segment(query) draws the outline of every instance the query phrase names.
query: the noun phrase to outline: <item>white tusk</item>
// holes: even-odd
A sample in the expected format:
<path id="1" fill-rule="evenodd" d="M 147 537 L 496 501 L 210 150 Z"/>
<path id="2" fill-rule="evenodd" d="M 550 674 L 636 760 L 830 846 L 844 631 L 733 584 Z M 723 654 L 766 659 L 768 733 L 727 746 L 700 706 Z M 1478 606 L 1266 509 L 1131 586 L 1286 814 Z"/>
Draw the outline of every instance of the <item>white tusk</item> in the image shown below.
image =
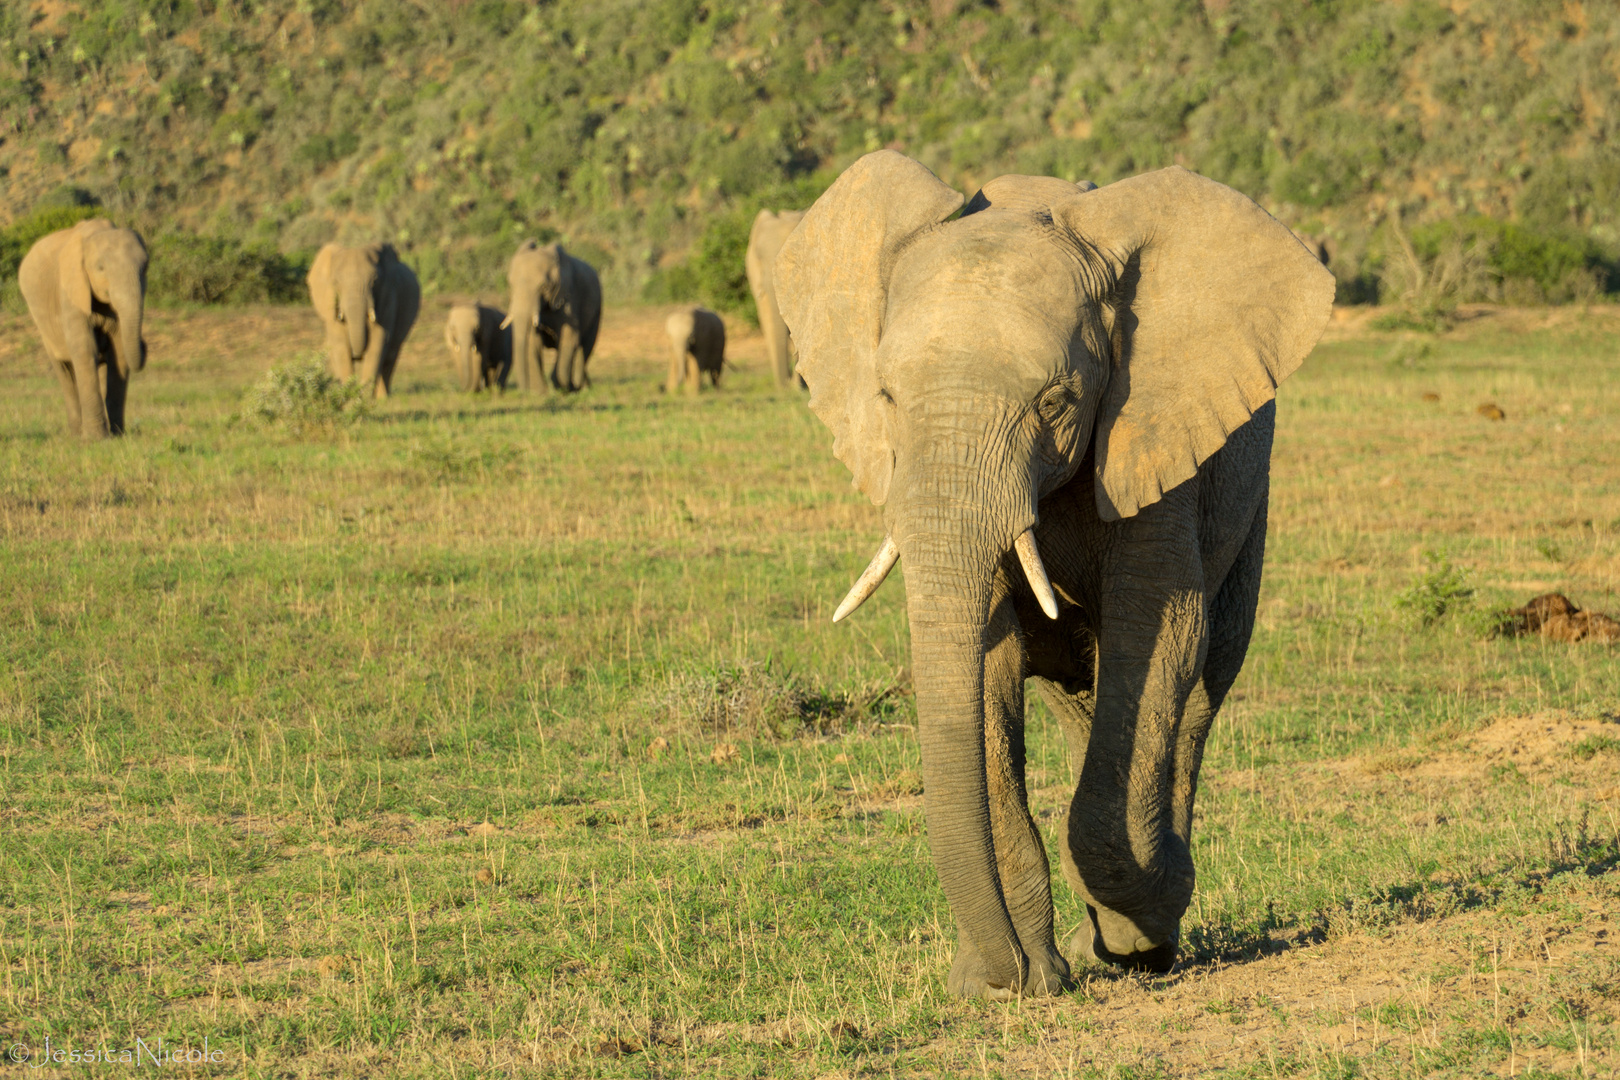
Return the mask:
<path id="1" fill-rule="evenodd" d="M 878 551 L 834 613 L 832 622 L 839 622 L 862 605 L 879 588 L 899 558 L 899 548 L 890 536 L 886 536 Z"/>
<path id="2" fill-rule="evenodd" d="M 1059 616 L 1057 601 L 1042 561 L 1033 533 L 1032 528 L 1021 534 L 1015 543 L 1015 549 L 1023 568 L 1026 577 L 1044 613 L 1051 619 L 1056 620 Z"/>
<path id="3" fill-rule="evenodd" d="M 499 329 L 506 330 L 513 324 L 513 315 L 509 313 L 500 324 Z"/>

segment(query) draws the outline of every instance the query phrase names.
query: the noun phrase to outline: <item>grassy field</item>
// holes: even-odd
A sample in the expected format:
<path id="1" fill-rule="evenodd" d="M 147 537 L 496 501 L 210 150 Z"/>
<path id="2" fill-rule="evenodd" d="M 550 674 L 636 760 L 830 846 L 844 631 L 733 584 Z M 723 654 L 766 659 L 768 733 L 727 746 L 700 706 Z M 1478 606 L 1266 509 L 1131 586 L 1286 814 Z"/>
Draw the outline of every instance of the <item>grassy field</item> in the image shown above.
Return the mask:
<path id="1" fill-rule="evenodd" d="M 1614 1076 L 1620 1049 L 1620 659 L 1613 648 L 1486 637 L 1489 611 L 1554 588 L 1599 611 L 1620 609 L 1620 407 L 1614 309 L 1480 311 L 1440 338 L 1379 331 L 1348 311 L 1280 397 L 1270 554 L 1248 667 L 1212 735 L 1194 850 L 1200 876 L 1177 971 L 1160 978 L 1082 967 L 1076 994 L 1003 1007 L 944 995 L 954 934 L 926 853 L 899 575 L 846 625 L 828 618 L 881 534 L 800 398 L 771 387 L 758 338 L 741 336 L 721 393 L 664 399 L 660 311 L 610 311 L 590 392 L 567 399 L 456 395 L 436 305 L 425 311 L 388 402 L 350 428 L 299 434 L 242 419 L 246 388 L 320 340 L 305 308 L 151 312 L 151 363 L 131 393 L 132 435 L 92 447 L 64 438 L 62 408 L 24 318 L 0 317 L 0 817 L 0 1043 L 79 1050 L 209 1045 L 218 1075 L 891 1076 Z M 1031 726 L 1034 810 L 1053 828 L 1071 783 L 1057 732 L 1040 716 Z M 49 1062 L 41 1077 L 122 1069 Z M 1060 884 L 1063 929 L 1081 914 Z M 1466 592 L 1438 619 L 1429 598 Z"/>

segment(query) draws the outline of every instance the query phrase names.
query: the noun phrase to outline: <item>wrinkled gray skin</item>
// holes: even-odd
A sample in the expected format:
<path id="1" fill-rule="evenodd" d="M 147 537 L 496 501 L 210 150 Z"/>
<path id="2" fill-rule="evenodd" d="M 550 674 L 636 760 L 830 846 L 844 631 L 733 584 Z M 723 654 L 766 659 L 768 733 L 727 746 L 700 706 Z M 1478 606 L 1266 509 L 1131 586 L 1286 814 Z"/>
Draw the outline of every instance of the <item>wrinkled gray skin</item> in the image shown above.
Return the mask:
<path id="1" fill-rule="evenodd" d="M 545 390 L 545 378 L 542 349 L 556 350 L 549 376 L 551 387 L 575 392 L 589 385 L 587 365 L 597 338 L 602 309 L 602 293 L 598 276 L 590 265 L 568 253 L 558 244 L 541 245 L 530 239 L 520 246 L 508 266 L 511 300 L 507 322 L 512 330 L 513 357 L 519 372 L 519 386 L 525 390 Z"/>
<path id="2" fill-rule="evenodd" d="M 910 158 L 885 150 L 853 164 L 808 213 L 777 261 L 783 308 L 817 412 L 859 488 L 877 503 L 904 564 L 930 846 L 960 939 L 947 986 L 957 994 L 1000 998 L 1062 990 L 1070 970 L 1054 939 L 1048 860 L 1027 806 L 1024 776 L 1025 679 L 1032 679 L 1064 727 L 1077 784 L 1060 843 L 1063 873 L 1086 901 L 1090 918 L 1068 945 L 1071 953 L 1162 972 L 1172 965 L 1195 878 L 1189 846 L 1198 769 L 1208 727 L 1241 666 L 1253 622 L 1264 546 L 1275 385 L 1308 354 L 1330 314 L 1334 280 L 1285 228 L 1235 191 L 1175 167 L 1096 189 L 1047 178 L 1005 177 L 988 184 L 954 222 L 962 198 Z M 1030 529 L 1046 571 L 1027 570 L 1014 545 Z M 1047 575 L 1055 593 L 1049 618 L 1033 583 Z"/>
<path id="3" fill-rule="evenodd" d="M 689 395 L 697 395 L 702 375 L 707 372 L 712 386 L 717 389 L 723 369 L 726 338 L 725 326 L 720 316 L 711 310 L 695 306 L 674 311 L 665 322 L 671 345 L 671 359 L 669 372 L 664 388 L 666 392 L 673 393 L 683 386 Z"/>
<path id="4" fill-rule="evenodd" d="M 760 210 L 753 224 L 745 257 L 745 267 L 775 379 L 779 386 L 789 385 L 793 380 L 793 346 L 779 307 L 774 269 L 776 258 L 785 241 L 804 216 L 804 211 L 774 211 Z"/>
<path id="5" fill-rule="evenodd" d="M 400 260 L 391 244 L 382 243 L 350 248 L 328 243 L 316 256 L 307 278 L 312 303 L 325 324 L 325 346 L 332 374 L 345 380 L 356 376 L 379 398 L 387 398 L 399 353 L 414 323 L 420 307 L 420 288 L 415 274 Z"/>
<path id="6" fill-rule="evenodd" d="M 69 429 L 87 440 L 123 433 L 127 386 L 132 373 L 144 369 L 147 351 L 142 335 L 147 252 L 140 235 L 94 218 L 41 238 L 23 259 L 18 272 L 19 287 L 45 345 L 47 361 L 62 387 L 67 402 Z M 105 394 L 102 387 L 102 370 L 105 374 Z"/>
<path id="7" fill-rule="evenodd" d="M 512 362 L 510 327 L 503 327 L 505 316 L 500 310 L 480 304 L 453 306 L 448 314 L 445 330 L 445 341 L 454 357 L 461 390 L 474 393 L 485 388 L 505 390 Z"/>

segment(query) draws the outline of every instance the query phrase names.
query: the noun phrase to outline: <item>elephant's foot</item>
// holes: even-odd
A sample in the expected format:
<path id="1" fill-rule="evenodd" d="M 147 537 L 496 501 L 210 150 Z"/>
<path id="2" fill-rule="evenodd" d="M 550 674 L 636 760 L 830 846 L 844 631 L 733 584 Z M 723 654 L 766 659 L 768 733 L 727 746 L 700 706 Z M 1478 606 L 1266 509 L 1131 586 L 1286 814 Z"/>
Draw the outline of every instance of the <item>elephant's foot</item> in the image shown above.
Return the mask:
<path id="1" fill-rule="evenodd" d="M 1092 961 L 1161 974 L 1169 972 L 1177 961 L 1178 949 L 1174 934 L 1162 942 L 1154 942 L 1125 918 L 1110 912 L 1099 913 L 1098 909 L 1087 905 L 1088 917 L 1069 941 L 1069 955 L 1082 956 Z"/>
<path id="2" fill-rule="evenodd" d="M 1023 970 L 1021 985 L 1017 972 L 999 974 L 992 972 L 982 956 L 971 943 L 961 940 L 947 980 L 947 988 L 952 995 L 965 998 L 982 997 L 995 1001 L 1010 1001 L 1018 998 L 1056 995 L 1072 988 L 1068 963 L 1054 950 L 1042 950 L 1042 954 L 1034 958 L 1018 957 Z"/>

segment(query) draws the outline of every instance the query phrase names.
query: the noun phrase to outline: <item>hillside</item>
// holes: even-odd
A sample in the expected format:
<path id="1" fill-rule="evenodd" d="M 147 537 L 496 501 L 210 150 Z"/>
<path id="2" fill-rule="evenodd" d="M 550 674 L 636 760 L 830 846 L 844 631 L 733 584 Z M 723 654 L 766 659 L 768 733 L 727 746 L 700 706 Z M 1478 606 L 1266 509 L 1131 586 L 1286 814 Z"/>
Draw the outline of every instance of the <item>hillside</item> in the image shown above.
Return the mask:
<path id="1" fill-rule="evenodd" d="M 500 292 L 507 255 L 524 235 L 559 236 L 600 267 L 617 297 L 735 290 L 737 273 L 670 272 L 709 229 L 708 250 L 728 252 L 757 205 L 808 202 L 854 156 L 885 145 L 903 149 L 964 191 L 1004 171 L 1107 180 L 1176 162 L 1236 186 L 1327 247 L 1346 300 L 1432 293 L 1539 301 L 1609 290 L 1610 255 L 1620 243 L 1620 153 L 1611 136 L 1620 114 L 1620 14 L 1611 5 L 1504 0 L 1302 2 L 1298 0 L 918 2 L 661 0 L 370 0 L 4 0 L 0 19 L 0 221 L 20 222 L 46 203 L 93 201 L 152 236 L 180 230 L 299 256 L 330 238 L 393 237 L 433 290 Z"/>

